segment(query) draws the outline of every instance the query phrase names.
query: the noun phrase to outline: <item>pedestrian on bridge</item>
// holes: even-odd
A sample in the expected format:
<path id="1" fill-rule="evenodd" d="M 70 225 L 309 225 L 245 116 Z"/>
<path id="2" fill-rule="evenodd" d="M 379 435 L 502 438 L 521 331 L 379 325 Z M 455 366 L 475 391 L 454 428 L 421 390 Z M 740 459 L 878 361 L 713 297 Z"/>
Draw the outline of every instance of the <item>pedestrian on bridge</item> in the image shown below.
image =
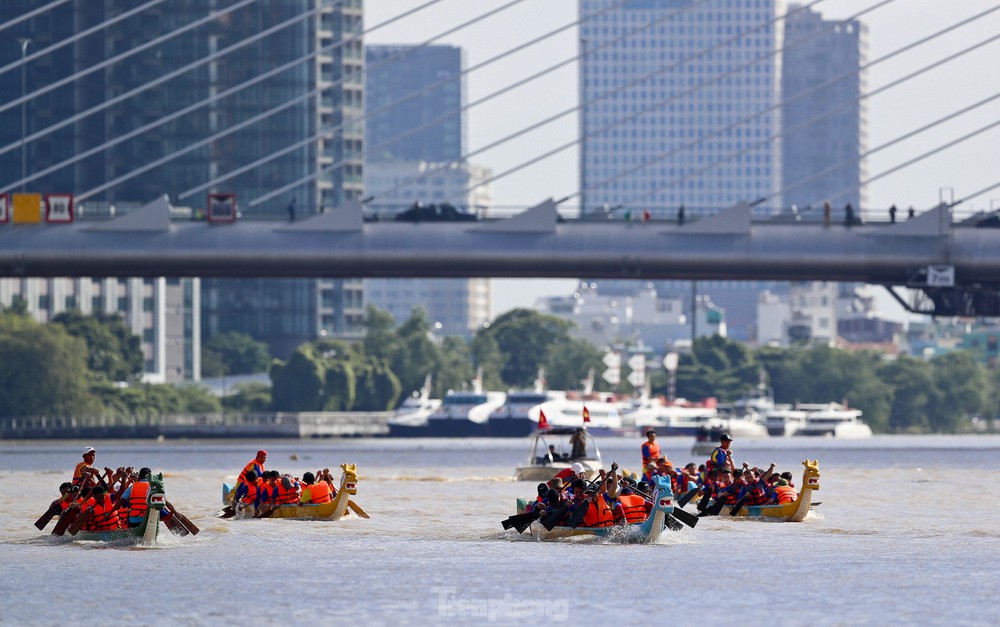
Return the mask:
<path id="1" fill-rule="evenodd" d="M 850 202 L 845 207 L 845 226 L 850 227 L 854 224 L 855 218 L 854 210 Z"/>
<path id="2" fill-rule="evenodd" d="M 287 209 L 289 217 L 289 222 L 295 222 L 295 209 L 296 199 L 294 196 L 288 205 Z"/>
<path id="3" fill-rule="evenodd" d="M 683 226 L 685 221 L 685 208 L 682 204 L 677 211 L 677 220 L 678 226 Z"/>
<path id="4" fill-rule="evenodd" d="M 889 209 L 890 223 L 894 224 L 896 221 L 896 216 L 897 208 L 895 204 L 892 204 Z"/>
<path id="5" fill-rule="evenodd" d="M 829 228 L 831 225 L 831 219 L 832 209 L 831 205 L 829 201 L 825 201 L 823 207 L 823 214 L 824 228 Z"/>
<path id="6" fill-rule="evenodd" d="M 915 211 L 912 205 L 911 205 L 908 210 L 908 219 L 912 219 L 915 215 Z"/>

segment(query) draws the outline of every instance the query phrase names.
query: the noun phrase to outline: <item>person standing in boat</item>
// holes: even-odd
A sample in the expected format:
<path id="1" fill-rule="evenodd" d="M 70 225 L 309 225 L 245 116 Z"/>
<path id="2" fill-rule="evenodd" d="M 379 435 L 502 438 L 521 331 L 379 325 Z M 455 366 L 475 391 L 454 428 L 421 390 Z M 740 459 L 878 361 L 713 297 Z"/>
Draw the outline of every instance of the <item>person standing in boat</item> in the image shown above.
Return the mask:
<path id="1" fill-rule="evenodd" d="M 237 481 L 237 486 L 246 481 L 246 476 L 250 471 L 254 471 L 255 475 L 255 479 L 264 477 L 265 465 L 267 457 L 267 452 L 264 450 L 259 450 L 256 455 L 255 459 L 246 464 L 246 465 L 239 475 Z"/>
<path id="2" fill-rule="evenodd" d="M 571 437 L 569 441 L 571 448 L 570 459 L 582 459 L 587 457 L 586 448 L 586 440 L 587 436 L 584 428 L 578 428 L 576 432 Z"/>
<path id="3" fill-rule="evenodd" d="M 720 437 L 720 446 L 713 450 L 707 464 L 710 471 L 715 468 L 727 468 L 731 471 L 735 471 L 735 463 L 733 459 L 733 454 L 730 448 L 732 440 L 731 436 L 727 433 L 723 433 Z"/>
<path id="4" fill-rule="evenodd" d="M 643 443 L 641 447 L 642 461 L 642 468 L 647 469 L 650 463 L 655 464 L 660 457 L 660 448 L 656 440 L 656 432 L 651 429 L 646 431 L 647 441 Z"/>

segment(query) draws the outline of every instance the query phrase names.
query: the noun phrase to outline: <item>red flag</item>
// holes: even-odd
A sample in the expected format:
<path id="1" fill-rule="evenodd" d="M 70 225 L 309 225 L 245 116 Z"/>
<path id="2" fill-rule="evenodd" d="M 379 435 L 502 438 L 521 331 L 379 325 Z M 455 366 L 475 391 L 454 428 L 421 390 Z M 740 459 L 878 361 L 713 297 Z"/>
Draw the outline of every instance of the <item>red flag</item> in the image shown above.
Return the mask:
<path id="1" fill-rule="evenodd" d="M 651 218 L 651 213 L 647 210 L 643 212 L 643 222 L 648 222 Z"/>
<path id="2" fill-rule="evenodd" d="M 541 409 L 539 412 L 538 430 L 543 430 L 548 429 L 549 425 L 546 417 L 543 411 Z"/>
<path id="3" fill-rule="evenodd" d="M 590 414 L 588 409 L 584 405 L 582 412 L 583 420 L 584 424 L 586 424 L 590 422 Z"/>

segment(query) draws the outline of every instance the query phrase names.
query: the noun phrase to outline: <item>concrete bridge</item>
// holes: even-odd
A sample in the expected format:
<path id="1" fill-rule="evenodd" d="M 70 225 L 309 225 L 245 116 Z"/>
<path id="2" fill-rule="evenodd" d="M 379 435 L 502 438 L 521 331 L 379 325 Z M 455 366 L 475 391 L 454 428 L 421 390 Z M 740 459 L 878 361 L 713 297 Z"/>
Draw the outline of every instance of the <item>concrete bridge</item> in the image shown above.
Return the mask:
<path id="1" fill-rule="evenodd" d="M 165 199 L 124 216 L 105 221 L 54 225 L 0 225 L 0 276 L 71 277 L 197 276 L 204 277 L 580 277 L 630 279 L 854 281 L 918 289 L 925 296 L 905 305 L 915 311 L 939 315 L 1000 315 L 1000 230 L 953 223 L 951 208 L 945 204 L 906 221 L 893 224 L 857 225 L 752 221 L 750 204 L 742 203 L 713 216 L 681 226 L 671 222 L 565 221 L 558 216 L 556 204 L 550 199 L 510 219 L 452 223 L 366 222 L 358 204 L 290 223 L 237 221 L 231 224 L 171 221 Z"/>

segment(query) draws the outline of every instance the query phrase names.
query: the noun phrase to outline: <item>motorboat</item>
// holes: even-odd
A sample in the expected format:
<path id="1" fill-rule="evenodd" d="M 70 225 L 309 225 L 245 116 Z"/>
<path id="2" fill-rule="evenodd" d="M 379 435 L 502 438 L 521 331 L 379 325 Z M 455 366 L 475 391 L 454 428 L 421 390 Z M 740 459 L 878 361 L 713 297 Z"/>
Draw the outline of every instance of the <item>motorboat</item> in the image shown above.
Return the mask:
<path id="1" fill-rule="evenodd" d="M 481 368 L 472 384 L 472 391 L 459 391 L 449 390 L 438 408 L 429 415 L 425 423 L 409 425 L 399 424 L 390 424 L 389 435 L 393 437 L 450 437 L 489 436 L 489 416 L 504 404 L 506 397 L 504 392 L 483 391 Z"/>
<path id="2" fill-rule="evenodd" d="M 785 437 L 795 435 L 806 424 L 807 412 L 803 409 L 786 404 L 778 404 L 765 411 L 763 415 L 764 424 L 770 436 L 777 437 Z"/>
<path id="3" fill-rule="evenodd" d="M 515 479 L 519 481 L 545 482 L 551 479 L 561 471 L 568 469 L 575 463 L 583 464 L 587 479 L 595 478 L 602 467 L 601 454 L 595 439 L 584 427 L 564 427 L 543 428 L 536 431 L 532 438 L 526 463 L 515 470 Z M 575 445 L 575 438 L 579 438 L 582 433 L 582 441 Z"/>
<path id="4" fill-rule="evenodd" d="M 805 424 L 796 431 L 796 435 L 833 437 L 847 439 L 870 438 L 873 434 L 871 428 L 861 420 L 862 411 L 858 409 L 851 409 L 839 403 L 832 402 L 824 404 L 799 404 L 799 408 L 807 412 Z"/>
<path id="5" fill-rule="evenodd" d="M 399 406 L 388 423 L 391 436 L 394 424 L 405 427 L 426 427 L 429 416 L 441 406 L 443 400 L 430 398 L 431 390 L 431 376 L 427 374 L 422 390 L 416 391 Z"/>

